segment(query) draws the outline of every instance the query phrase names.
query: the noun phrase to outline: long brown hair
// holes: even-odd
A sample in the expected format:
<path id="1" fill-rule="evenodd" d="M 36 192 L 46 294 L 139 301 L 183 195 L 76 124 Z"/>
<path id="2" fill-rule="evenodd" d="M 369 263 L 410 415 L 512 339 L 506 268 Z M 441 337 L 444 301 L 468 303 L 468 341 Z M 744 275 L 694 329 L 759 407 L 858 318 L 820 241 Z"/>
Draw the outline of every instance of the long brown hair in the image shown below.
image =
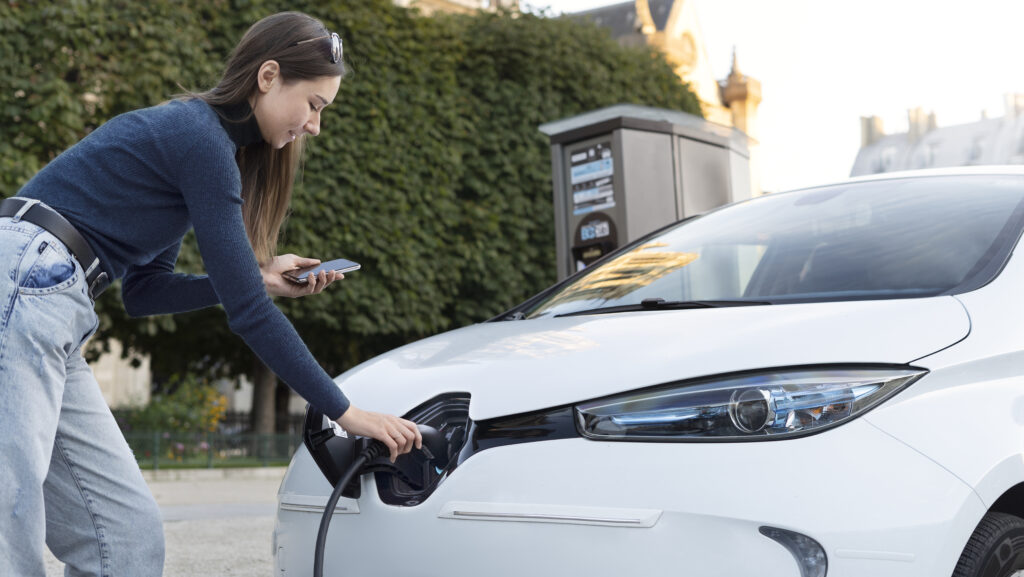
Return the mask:
<path id="1" fill-rule="evenodd" d="M 320 21 L 300 12 L 282 12 L 262 19 L 250 27 L 229 57 L 222 78 L 214 88 L 194 96 L 214 106 L 232 106 L 247 100 L 258 91 L 258 72 L 264 61 L 273 60 L 278 63 L 282 80 L 286 83 L 332 76 L 345 76 L 344 61 L 332 62 L 330 33 Z M 277 150 L 265 142 L 240 147 L 236 156 L 242 182 L 243 216 L 249 240 L 258 261 L 263 265 L 274 257 L 281 225 L 287 214 L 304 140 L 303 136 Z M 320 42 L 303 42 L 321 37 L 325 38 Z"/>

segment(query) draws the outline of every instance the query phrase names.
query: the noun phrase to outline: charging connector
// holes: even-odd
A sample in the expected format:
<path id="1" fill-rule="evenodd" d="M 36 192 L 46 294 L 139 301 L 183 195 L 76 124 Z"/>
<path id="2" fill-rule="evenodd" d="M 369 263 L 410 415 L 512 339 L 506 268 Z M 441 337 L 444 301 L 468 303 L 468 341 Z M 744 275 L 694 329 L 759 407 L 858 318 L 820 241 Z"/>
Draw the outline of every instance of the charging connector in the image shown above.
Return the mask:
<path id="1" fill-rule="evenodd" d="M 438 457 L 447 456 L 447 441 L 437 430 L 425 425 L 418 425 L 422 438 L 422 449 L 418 450 L 414 449 L 411 454 L 400 457 L 396 463 L 391 463 L 389 457 L 390 451 L 384 443 L 376 440 L 362 439 L 365 444 L 340 476 L 325 507 L 317 536 L 314 563 L 314 577 L 323 577 L 323 560 L 327 533 L 338 501 L 347 487 L 355 480 L 358 488 L 358 477 L 366 472 L 384 471 L 398 475 L 414 487 L 418 480 L 421 487 L 426 477 L 425 472 Z M 332 426 L 330 436 L 336 438 L 336 432 Z M 355 447 L 346 444 L 346 452 Z M 326 435 L 324 439 L 317 439 L 322 443 L 326 443 Z"/>

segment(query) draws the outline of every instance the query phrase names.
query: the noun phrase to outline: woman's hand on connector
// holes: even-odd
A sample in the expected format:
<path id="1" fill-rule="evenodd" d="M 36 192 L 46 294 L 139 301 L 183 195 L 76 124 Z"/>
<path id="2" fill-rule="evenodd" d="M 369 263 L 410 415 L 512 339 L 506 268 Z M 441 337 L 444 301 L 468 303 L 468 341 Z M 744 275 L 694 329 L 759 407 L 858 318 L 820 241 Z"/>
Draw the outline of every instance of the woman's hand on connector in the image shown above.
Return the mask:
<path id="1" fill-rule="evenodd" d="M 410 452 L 414 447 L 418 449 L 422 448 L 422 436 L 416 425 L 410 421 L 391 415 L 361 410 L 354 406 L 350 406 L 343 415 L 335 420 L 343 429 L 351 435 L 369 437 L 383 442 L 389 448 L 391 462 L 395 462 L 398 456 Z"/>

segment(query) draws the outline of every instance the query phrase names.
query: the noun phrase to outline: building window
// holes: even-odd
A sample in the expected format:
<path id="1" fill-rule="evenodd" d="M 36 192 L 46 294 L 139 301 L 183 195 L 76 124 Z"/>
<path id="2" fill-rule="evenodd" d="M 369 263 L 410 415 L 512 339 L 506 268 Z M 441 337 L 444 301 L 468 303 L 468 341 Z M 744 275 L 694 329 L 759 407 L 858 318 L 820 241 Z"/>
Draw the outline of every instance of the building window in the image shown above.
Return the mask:
<path id="1" fill-rule="evenodd" d="M 974 139 L 970 148 L 969 147 L 967 164 L 972 165 L 981 163 L 981 160 L 984 153 L 984 146 L 983 137 L 978 136 Z"/>
<path id="2" fill-rule="evenodd" d="M 937 154 L 940 144 L 938 141 L 930 141 L 927 146 L 927 152 L 926 167 L 935 167 L 938 154 Z"/>
<path id="3" fill-rule="evenodd" d="M 879 172 L 888 172 L 894 169 L 894 167 L 896 156 L 896 149 L 892 146 L 888 146 L 883 150 L 881 164 L 882 170 Z"/>

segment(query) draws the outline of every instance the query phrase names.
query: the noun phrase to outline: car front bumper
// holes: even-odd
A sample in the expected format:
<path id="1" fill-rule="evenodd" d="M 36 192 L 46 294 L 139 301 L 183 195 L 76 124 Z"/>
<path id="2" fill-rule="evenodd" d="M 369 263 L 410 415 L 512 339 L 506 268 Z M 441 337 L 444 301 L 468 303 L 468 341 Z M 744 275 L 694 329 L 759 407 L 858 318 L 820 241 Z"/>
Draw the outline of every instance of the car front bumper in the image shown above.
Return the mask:
<path id="1" fill-rule="evenodd" d="M 631 443 L 568 439 L 518 444 L 481 451 L 459 466 L 425 502 L 408 508 L 382 504 L 371 476 L 364 474 L 359 501 L 342 499 L 331 525 L 325 557 L 325 575 L 368 577 L 575 575 L 604 576 L 718 576 L 801 577 L 796 559 L 785 547 L 760 533 L 760 527 L 774 527 L 804 534 L 820 544 L 828 557 L 828 577 L 948 576 L 985 508 L 971 488 L 932 461 L 861 419 L 820 434 L 792 440 L 739 443 Z M 311 575 L 317 528 L 330 488 L 303 447 L 295 457 L 282 484 L 274 535 L 275 575 Z"/>

